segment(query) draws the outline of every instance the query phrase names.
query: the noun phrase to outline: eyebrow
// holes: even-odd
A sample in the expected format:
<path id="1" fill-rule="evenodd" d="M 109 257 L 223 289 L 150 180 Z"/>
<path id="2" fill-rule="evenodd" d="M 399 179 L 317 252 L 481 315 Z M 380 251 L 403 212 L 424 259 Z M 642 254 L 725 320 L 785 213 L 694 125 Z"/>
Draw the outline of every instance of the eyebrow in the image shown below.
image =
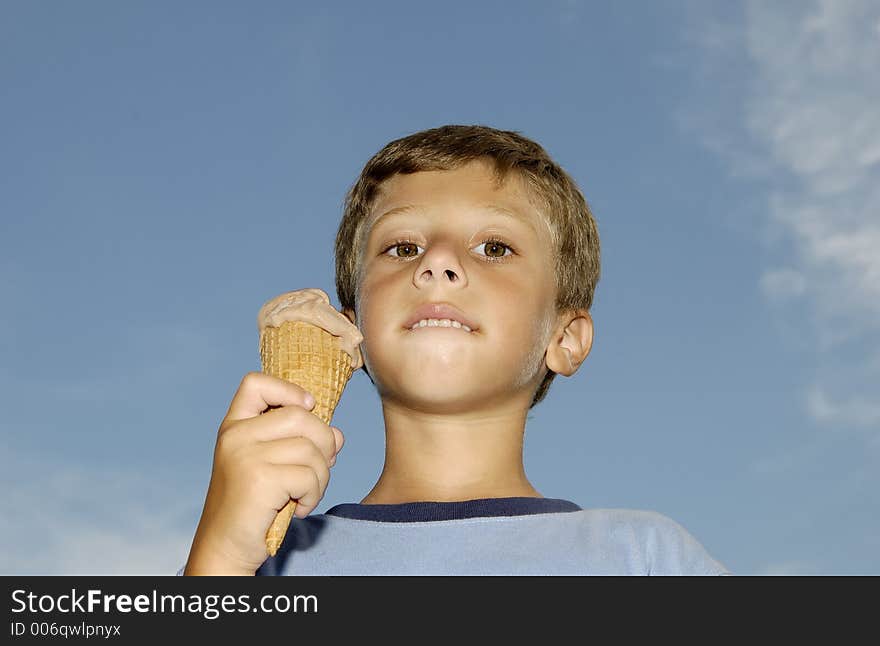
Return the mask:
<path id="1" fill-rule="evenodd" d="M 522 222 L 535 232 L 535 228 L 531 218 L 521 212 L 498 205 L 492 204 L 482 204 L 479 208 L 497 215 L 504 216 Z M 380 220 L 400 214 L 408 214 L 418 212 L 424 209 L 423 205 L 410 204 L 390 209 L 377 217 L 371 224 L 369 228 L 371 230 L 378 224 Z"/>

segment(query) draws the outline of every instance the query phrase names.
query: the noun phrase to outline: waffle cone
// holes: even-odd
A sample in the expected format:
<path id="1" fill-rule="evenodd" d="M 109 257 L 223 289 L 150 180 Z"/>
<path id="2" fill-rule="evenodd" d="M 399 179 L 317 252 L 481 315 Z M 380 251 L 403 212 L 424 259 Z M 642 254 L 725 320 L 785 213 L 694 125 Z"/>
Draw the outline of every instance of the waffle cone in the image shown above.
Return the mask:
<path id="1" fill-rule="evenodd" d="M 317 403 L 311 412 L 325 423 L 329 424 L 340 397 L 353 372 L 351 356 L 340 347 L 338 338 L 318 326 L 300 321 L 285 321 L 278 327 L 268 326 L 263 329 L 260 338 L 260 353 L 263 372 L 297 384 L 314 396 Z M 292 499 L 277 515 L 266 534 L 266 544 L 269 554 L 274 556 L 284 539 L 296 507 L 296 501 Z"/>

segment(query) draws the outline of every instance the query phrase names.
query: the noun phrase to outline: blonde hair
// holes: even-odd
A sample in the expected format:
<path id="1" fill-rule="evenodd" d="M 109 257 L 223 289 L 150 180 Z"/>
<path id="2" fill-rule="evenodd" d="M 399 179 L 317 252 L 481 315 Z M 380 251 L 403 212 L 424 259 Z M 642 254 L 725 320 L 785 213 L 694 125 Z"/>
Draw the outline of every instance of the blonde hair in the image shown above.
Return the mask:
<path id="1" fill-rule="evenodd" d="M 553 242 L 557 293 L 555 301 L 556 313 L 577 309 L 590 310 L 600 274 L 600 245 L 597 224 L 584 197 L 575 182 L 548 154 L 539 144 L 514 131 L 500 130 L 482 125 L 445 125 L 440 127 L 421 131 L 389 142 L 368 161 L 346 195 L 343 214 L 335 240 L 336 289 L 341 308 L 355 311 L 367 222 L 382 183 L 394 175 L 433 170 L 452 170 L 476 160 L 485 160 L 492 164 L 497 185 L 501 186 L 511 172 L 516 173 L 529 189 L 530 198 L 547 225 Z M 549 368 L 530 405 L 530 409 L 544 399 L 556 373 Z"/>

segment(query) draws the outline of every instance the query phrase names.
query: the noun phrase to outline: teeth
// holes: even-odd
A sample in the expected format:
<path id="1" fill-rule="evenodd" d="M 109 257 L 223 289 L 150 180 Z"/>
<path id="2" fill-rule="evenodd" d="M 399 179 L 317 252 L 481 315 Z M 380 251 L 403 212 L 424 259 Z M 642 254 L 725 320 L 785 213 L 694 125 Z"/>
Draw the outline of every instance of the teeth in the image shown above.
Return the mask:
<path id="1" fill-rule="evenodd" d="M 462 329 L 468 332 L 472 332 L 472 329 L 460 322 L 448 319 L 422 319 L 411 327 L 411 330 L 421 327 L 453 327 Z"/>

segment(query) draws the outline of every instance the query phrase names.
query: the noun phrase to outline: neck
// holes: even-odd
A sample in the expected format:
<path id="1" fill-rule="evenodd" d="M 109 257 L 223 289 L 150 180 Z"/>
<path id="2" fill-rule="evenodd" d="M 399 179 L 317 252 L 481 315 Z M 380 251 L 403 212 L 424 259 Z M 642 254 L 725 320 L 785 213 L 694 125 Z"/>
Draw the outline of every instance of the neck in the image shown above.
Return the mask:
<path id="1" fill-rule="evenodd" d="M 485 498 L 518 497 L 542 497 L 527 479 L 523 464 L 523 438 L 527 411 L 518 406 L 450 415 L 424 412 L 405 407 L 396 402 L 382 401 L 386 432 L 385 464 L 378 481 L 370 492 L 361 502 L 365 504 L 387 504 L 422 501 L 455 501 Z"/>

